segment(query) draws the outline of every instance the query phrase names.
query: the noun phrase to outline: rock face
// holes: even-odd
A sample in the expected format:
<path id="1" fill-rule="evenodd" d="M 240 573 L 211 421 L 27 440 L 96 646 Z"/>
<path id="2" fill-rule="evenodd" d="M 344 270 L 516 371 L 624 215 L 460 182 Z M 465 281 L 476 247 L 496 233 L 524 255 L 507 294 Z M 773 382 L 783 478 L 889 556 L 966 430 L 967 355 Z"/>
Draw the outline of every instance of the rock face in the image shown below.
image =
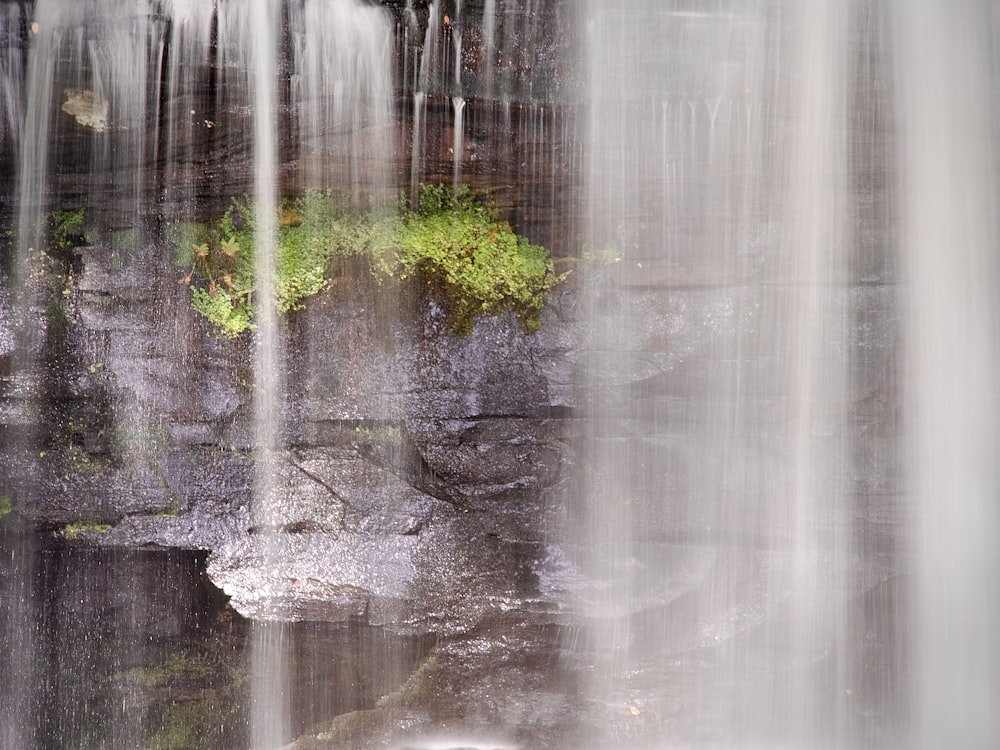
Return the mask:
<path id="1" fill-rule="evenodd" d="M 453 337 L 429 298 L 409 320 L 381 324 L 372 309 L 378 289 L 366 274 L 340 280 L 287 322 L 288 392 L 284 405 L 289 444 L 273 502 L 279 521 L 262 527 L 251 497 L 254 465 L 251 430 L 249 342 L 220 339 L 190 309 L 189 291 L 168 278 L 151 290 L 147 283 L 164 248 L 143 250 L 151 265 L 134 258 L 130 273 L 111 273 L 107 247 L 79 247 L 72 252 L 77 268 L 66 283 L 65 346 L 42 377 L 59 396 L 41 404 L 29 393 L 24 409 L 52 415 L 37 452 L 24 452 L 8 471 L 31 477 L 29 513 L 39 522 L 55 527 L 81 521 L 112 526 L 92 539 L 103 544 L 176 546 L 214 551 L 209 571 L 245 615 L 297 619 L 344 619 L 365 615 L 375 622 L 449 629 L 476 617 L 447 603 L 531 596 L 534 566 L 543 555 L 546 511 L 542 497 L 563 479 L 567 412 L 565 374 L 570 333 L 559 327 L 526 337 L 512 315 L 482 320 L 470 338 Z M 265 540 L 278 542 L 279 558 L 298 561 L 272 580 L 256 561 Z"/>
<path id="2" fill-rule="evenodd" d="M 27 516 L 54 529 L 75 523 L 90 542 L 111 545 L 160 545 L 213 550 L 210 572 L 247 616 L 344 618 L 368 615 L 372 621 L 450 630 L 476 618 L 442 605 L 462 591 L 475 600 L 530 595 L 547 512 L 541 496 L 561 481 L 573 333 L 562 327 L 526 338 L 512 317 L 483 321 L 468 340 L 450 337 L 431 299 L 390 300 L 360 271 L 348 271 L 284 325 L 288 391 L 282 403 L 288 449 L 276 499 L 282 523 L 261 526 L 253 502 L 253 341 L 220 341 L 191 310 L 169 229 L 175 221 L 214 215 L 252 185 L 254 101 L 244 73 L 251 45 L 244 17 L 235 6 L 154 9 L 138 2 L 139 15 L 123 26 L 112 4 L 99 3 L 80 16 L 44 2 L 8 7 L 3 35 L 18 66 L 5 71 L 7 85 L 27 98 L 26 109 L 5 114 L 43 123 L 39 138 L 11 127 L 3 158 L 40 185 L 51 213 L 84 207 L 93 232 L 61 238 L 43 259 L 12 256 L 4 294 L 3 355 L 9 366 L 4 388 L 5 474 Z M 461 179 L 485 195 L 535 242 L 562 238 L 556 205 L 566 200 L 569 180 L 559 177 L 573 149 L 562 118 L 569 84 L 560 3 L 526 19 L 506 12 L 487 24 L 483 7 L 389 3 L 383 11 L 342 2 L 326 16 L 292 3 L 283 9 L 280 39 L 279 90 L 279 170 L 283 191 L 294 191 L 344 175 L 386 173 L 389 195 L 426 180 Z M 375 98 L 354 102 L 353 125 L 331 119 L 312 125 L 307 112 L 338 113 L 315 103 L 310 85 L 353 86 L 345 72 L 312 70 L 309 45 L 300 44 L 309 24 L 328 24 L 332 34 L 355 28 L 356 63 L 374 92 L 377 65 L 388 60 L 390 119 L 377 120 Z M 253 562 L 275 539 L 303 565 L 273 580 Z M 50 33 L 78 27 L 125 56 L 87 57 L 82 43 Z M 4 188 L 14 206 L 29 204 L 26 176 Z M 472 572 L 511 569 L 500 589 Z M 32 55 L 49 60 L 51 78 L 32 77 Z M 25 293 L 12 295 L 13 279 L 31 279 Z M 456 139 L 455 107 L 464 113 L 465 127 Z M 159 107 L 134 99 L 144 87 Z M 15 228 L 29 214 L 22 208 L 9 219 Z M 24 161 L 30 149 L 45 157 L 37 164 Z M 23 229 L 18 242 L 44 242 Z M 143 63 L 120 65 L 129 55 Z"/>

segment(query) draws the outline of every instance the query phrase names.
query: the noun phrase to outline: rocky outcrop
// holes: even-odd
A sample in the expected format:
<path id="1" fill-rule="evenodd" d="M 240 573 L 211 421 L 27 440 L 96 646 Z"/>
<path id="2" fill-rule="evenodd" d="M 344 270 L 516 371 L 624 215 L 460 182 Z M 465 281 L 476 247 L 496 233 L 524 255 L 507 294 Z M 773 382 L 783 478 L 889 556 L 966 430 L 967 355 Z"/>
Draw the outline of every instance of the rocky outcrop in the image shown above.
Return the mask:
<path id="1" fill-rule="evenodd" d="M 254 109 L 244 72 L 238 9 L 190 8 L 174 19 L 167 10 L 120 24 L 116 8 L 98 3 L 86 13 L 55 14 L 49 4 L 7 6 L 1 31 L 13 64 L 2 70 L 13 96 L 8 121 L 32 120 L 40 132 L 6 129 L 2 159 L 21 180 L 3 182 L 5 203 L 19 205 L 35 198 L 15 194 L 29 183 L 44 188 L 45 211 L 85 210 L 91 231 L 61 238 L 45 257 L 8 262 L 0 305 L 0 435 L 4 448 L 0 477 L 23 517 L 69 544 L 209 550 L 209 574 L 247 617 L 365 621 L 405 631 L 443 634 L 468 631 L 497 610 L 555 607 L 542 590 L 559 576 L 544 571 L 559 520 L 556 495 L 568 480 L 578 328 L 572 282 L 555 291 L 541 332 L 526 337 L 512 315 L 483 319 L 467 339 L 451 336 L 434 301 L 415 293 L 398 300 L 376 286 L 363 269 L 348 269 L 282 325 L 285 358 L 281 468 L 265 521 L 254 498 L 254 341 L 219 339 L 192 309 L 172 238 L 175 222 L 217 214 L 252 184 Z M 278 73 L 278 177 L 284 194 L 342 175 L 376 168 L 364 155 L 372 142 L 388 144 L 377 156 L 390 201 L 419 182 L 459 179 L 492 201 L 521 233 L 556 250 L 566 250 L 576 193 L 570 167 L 578 151 L 568 105 L 573 83 L 563 3 L 486 20 L 483 3 L 386 3 L 380 19 L 393 68 L 389 121 L 375 125 L 364 116 L 360 131 L 331 120 L 300 142 L 307 125 L 297 89 L 308 63 L 296 40 L 303 21 L 291 8 L 283 10 Z M 88 58 L 76 37 L 51 35 L 62 24 L 88 29 L 125 55 Z M 30 78 L 29 57 L 48 53 L 52 79 Z M 26 292 L 15 294 L 13 278 L 28 280 Z M 454 131 L 457 111 L 465 117 L 461 134 Z"/>
<path id="2" fill-rule="evenodd" d="M 287 444 L 267 526 L 253 498 L 251 342 L 220 339 L 190 308 L 190 293 L 160 261 L 166 249 L 154 245 L 142 250 L 127 272 L 112 272 L 113 249 L 88 245 L 74 250 L 63 288 L 54 292 L 64 330 L 58 368 L 45 371 L 53 401 L 35 405 L 52 417 L 37 453 L 25 453 L 8 471 L 31 477 L 29 515 L 54 529 L 76 523 L 84 539 L 106 545 L 154 545 L 213 550 L 209 572 L 246 616 L 337 620 L 361 617 L 380 624 L 445 631 L 474 624 L 483 608 L 538 596 L 535 568 L 544 557 L 548 493 L 565 480 L 566 424 L 571 416 L 567 376 L 573 331 L 551 322 L 540 334 L 526 337 L 513 316 L 483 319 L 469 338 L 452 336 L 432 300 L 420 298 L 414 317 L 395 309 L 389 321 L 375 309 L 392 307 L 366 273 L 338 281 L 286 321 L 287 391 L 281 410 L 286 417 Z"/>

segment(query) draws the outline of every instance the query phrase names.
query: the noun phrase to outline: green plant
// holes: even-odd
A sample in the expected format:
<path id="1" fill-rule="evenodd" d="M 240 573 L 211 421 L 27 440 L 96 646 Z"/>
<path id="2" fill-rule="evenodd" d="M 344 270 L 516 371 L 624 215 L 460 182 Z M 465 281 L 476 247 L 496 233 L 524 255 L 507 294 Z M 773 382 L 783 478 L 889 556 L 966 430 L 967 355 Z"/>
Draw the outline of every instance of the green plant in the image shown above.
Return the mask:
<path id="1" fill-rule="evenodd" d="M 401 204 L 402 220 L 396 253 L 381 256 L 378 270 L 401 279 L 414 278 L 428 288 L 445 309 L 449 327 L 454 334 L 465 335 L 471 333 L 476 318 L 482 315 L 496 315 L 512 308 L 527 334 L 541 327 L 540 315 L 549 289 L 567 275 L 557 275 L 548 251 L 515 234 L 507 223 L 500 221 L 493 209 L 478 202 L 465 185 L 456 190 L 446 185 L 422 185 L 419 207 L 415 212 Z"/>
<path id="2" fill-rule="evenodd" d="M 516 235 L 508 224 L 499 220 L 494 210 L 478 202 L 466 186 L 425 185 L 421 187 L 419 209 L 411 210 L 403 199 L 397 214 L 385 216 L 355 211 L 328 192 L 309 191 L 294 201 L 284 201 L 279 213 L 276 249 L 275 306 L 281 314 L 296 310 L 329 284 L 333 259 L 358 256 L 367 260 L 374 276 L 381 281 L 416 281 L 436 298 L 446 312 L 449 328 L 456 334 L 470 334 L 478 315 L 495 315 L 512 308 L 527 333 L 540 327 L 540 314 L 549 289 L 568 274 L 557 274 L 547 251 Z M 178 225 L 179 262 L 191 268 L 182 282 L 191 287 L 193 308 L 213 323 L 217 331 L 231 339 L 253 327 L 254 242 L 254 206 L 246 199 L 234 202 L 220 220 L 214 224 Z"/>
<path id="3" fill-rule="evenodd" d="M 1 520 L 10 514 L 13 509 L 12 501 L 7 495 L 0 495 L 0 520 Z"/>
<path id="4" fill-rule="evenodd" d="M 71 444 L 66 447 L 64 452 L 69 465 L 75 473 L 85 476 L 94 476 L 100 472 L 102 468 L 101 462 L 81 447 Z"/>
<path id="5" fill-rule="evenodd" d="M 209 681 L 224 669 L 224 664 L 214 654 L 192 650 L 183 650 L 179 652 L 166 654 L 161 661 L 151 666 L 141 666 L 130 669 L 120 675 L 124 682 L 148 688 L 162 687 L 173 682 L 188 681 Z"/>
<path id="6" fill-rule="evenodd" d="M 85 241 L 85 209 L 79 208 L 71 210 L 56 210 L 47 214 L 44 220 L 44 233 L 46 237 L 46 244 L 51 250 L 67 251 Z"/>
<path id="7" fill-rule="evenodd" d="M 175 227 L 175 239 L 185 244 L 178 246 L 178 263 L 192 267 L 182 282 L 191 288 L 193 308 L 211 322 L 221 334 L 232 338 L 252 327 L 254 275 L 252 237 L 253 214 L 248 201 L 234 201 L 217 223 L 192 224 L 185 223 Z"/>
<path id="8" fill-rule="evenodd" d="M 228 747 L 227 733 L 240 722 L 241 693 L 245 679 L 244 669 L 237 654 L 220 643 L 173 642 L 151 645 L 141 665 L 116 674 L 113 684 L 118 691 L 141 691 L 148 711 L 148 734 L 141 746 L 147 750 L 179 750 L 191 748 Z"/>
<path id="9" fill-rule="evenodd" d="M 192 286 L 192 305 L 195 310 L 209 320 L 216 327 L 219 332 L 228 337 L 233 338 L 247 330 L 252 328 L 252 311 L 247 301 L 238 294 L 231 294 L 224 290 L 215 289 L 210 291 Z"/>

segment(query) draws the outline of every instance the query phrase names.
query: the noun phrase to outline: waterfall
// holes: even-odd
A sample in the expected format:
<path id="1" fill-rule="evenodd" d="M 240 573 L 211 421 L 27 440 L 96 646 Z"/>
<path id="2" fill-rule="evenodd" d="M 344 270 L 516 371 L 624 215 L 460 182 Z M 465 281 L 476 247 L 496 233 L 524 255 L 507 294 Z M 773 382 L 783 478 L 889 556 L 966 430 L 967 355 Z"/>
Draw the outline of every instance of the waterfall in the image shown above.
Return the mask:
<path id="1" fill-rule="evenodd" d="M 464 111 L 466 103 L 463 97 L 455 95 L 452 99 L 454 113 L 453 128 L 453 142 L 452 146 L 453 164 L 453 186 L 456 191 L 461 184 L 463 152 L 464 147 L 463 142 L 463 130 L 464 126 L 463 119 Z"/>
<path id="2" fill-rule="evenodd" d="M 22 0 L 0 4 L 0 163 L 10 175 L 0 202 L 0 724 L 0 747 L 209 747 L 354 746 L 859 750 L 987 750 L 1000 734 L 1000 507 L 999 503 L 1000 239 L 1000 13 L 989 0 L 628 0 Z M 368 218 L 419 219 L 388 216 L 401 190 L 415 203 L 423 182 L 450 182 L 496 202 L 488 243 L 507 227 L 555 251 L 557 269 L 573 272 L 548 293 L 541 331 L 525 335 L 512 315 L 481 318 L 469 338 L 448 336 L 434 277 L 410 287 L 368 274 L 394 251 Z M 309 264 L 319 289 L 299 310 L 277 311 L 287 242 L 311 243 L 304 217 L 316 190 L 351 212 L 328 217 L 348 241 L 380 247 Z M 252 258 L 252 329 L 226 340 L 196 311 L 192 293 L 218 300 L 208 247 L 226 273 L 238 267 L 220 218 L 230 205 Z"/>
<path id="3" fill-rule="evenodd" d="M 8 98 L 5 113 L 24 120 L 8 120 L 18 152 L 17 167 L 18 197 L 10 281 L 18 345 L 15 355 L 14 380 L 20 382 L 24 429 L 14 445 L 5 445 L 5 457 L 17 467 L 15 486 L 9 487 L 23 517 L 30 519 L 42 490 L 32 479 L 31 462 L 43 461 L 60 427 L 58 411 L 50 405 L 56 394 L 68 392 L 61 366 L 52 359 L 68 324 L 64 312 L 53 298 L 52 280 L 72 264 L 66 248 L 47 245 L 68 216 L 67 207 L 82 214 L 89 191 L 102 191 L 120 204 L 119 218 L 138 229 L 148 188 L 146 122 L 151 116 L 144 93 L 146 81 L 162 53 L 162 26 L 148 20 L 149 8 L 141 1 L 128 13 L 115 12 L 115 24 L 108 24 L 110 5 L 94 0 L 66 6 L 51 0 L 39 0 L 23 23 L 28 45 L 23 112 Z M 39 643 L 40 621 L 44 614 L 30 594 L 37 581 L 36 550 L 28 519 L 13 552 L 11 635 L 3 641 L 13 655 L 11 713 L 4 722 L 3 747 L 24 747 L 34 740 L 37 724 L 47 720 L 41 707 L 50 697 L 54 686 L 35 684 L 37 664 L 46 664 L 48 644 Z M 138 475 L 149 472 L 148 445 L 147 378 L 138 372 L 117 395 L 120 417 L 117 427 L 126 469 Z M 118 745 L 135 743 L 144 712 L 130 687 L 120 689 L 120 713 L 109 734 Z M 77 128 L 81 161 L 90 159 L 85 176 L 78 176 L 63 162 L 64 154 L 50 152 L 51 144 Z M 69 205 L 53 205 L 50 197 L 54 180 L 80 180 L 70 191 Z M 121 629 L 130 629 L 134 613 L 126 608 L 119 613 Z M 113 657 L 122 665 L 132 657 L 127 647 Z M 94 40 L 106 29 L 110 33 L 104 45 Z M 5 74 L 16 73 L 16 65 L 5 66 Z"/>
<path id="4" fill-rule="evenodd" d="M 852 8 L 842 3 L 813 4 L 801 13 L 775 4 L 718 3 L 699 12 L 651 1 L 623 8 L 596 0 L 583 13 L 588 80 L 584 242 L 604 265 L 586 289 L 590 335 L 585 369 L 587 428 L 584 439 L 582 565 L 595 579 L 583 596 L 593 618 L 594 695 L 611 710 L 612 733 L 658 720 L 647 732 L 698 738 L 707 746 L 851 746 L 861 692 L 849 655 L 862 591 L 881 580 L 856 555 L 851 415 L 856 399 L 850 362 L 859 356 L 851 323 L 860 279 L 851 264 L 851 169 L 847 140 L 850 103 L 846 76 Z M 633 695 L 645 680 L 659 680 L 658 701 L 647 706 Z"/>
<path id="5" fill-rule="evenodd" d="M 244 38 L 249 41 L 253 64 L 250 70 L 252 81 L 250 87 L 254 109 L 253 133 L 255 305 L 256 341 L 254 368 L 254 494 L 255 514 L 263 530 L 262 554 L 264 567 L 277 576 L 280 563 L 277 531 L 280 521 L 276 481 L 280 466 L 279 456 L 285 444 L 282 409 L 285 399 L 283 374 L 285 360 L 276 309 L 277 215 L 278 204 L 276 59 L 278 47 L 274 32 L 279 20 L 279 6 L 272 0 L 253 0 L 245 19 Z M 251 656 L 252 677 L 250 706 L 251 746 L 263 750 L 278 747 L 290 739 L 288 723 L 290 702 L 283 623 L 262 620 L 255 622 Z"/>
<path id="6" fill-rule="evenodd" d="M 1000 696 L 1000 652 L 996 647 L 996 633 L 1000 625 L 1000 555 L 996 541 L 1000 525 L 1000 472 L 996 454 L 1000 439 L 1000 414 L 995 377 L 1000 356 L 998 286 L 997 163 L 1000 122 L 996 109 L 997 10 L 988 2 L 941 3 L 929 0 L 913 5 L 894 4 L 898 68 L 901 72 L 898 96 L 904 124 L 901 154 L 904 263 L 911 288 L 907 302 L 907 438 L 916 517 L 913 609 L 910 615 L 914 685 L 912 746 L 927 749 L 949 745 L 973 749 L 992 747 L 1000 730 L 996 706 Z"/>
<path id="7" fill-rule="evenodd" d="M 68 4 L 57 0 L 40 0 L 32 6 L 6 4 L 2 12 L 4 56 L 0 64 L 0 139 L 17 153 L 17 196 L 12 258 L 0 296 L 2 355 L 13 357 L 11 373 L 3 372 L 3 396 L 18 404 L 20 429 L 3 433 L 3 476 L 15 478 L 0 489 L 3 549 L 12 561 L 0 584 L 6 611 L 2 626 L 3 664 L 13 677 L 4 689 L 2 747 L 27 748 L 34 742 L 80 742 L 103 708 L 55 718 L 46 714 L 70 693 L 46 674 L 61 657 L 38 633 L 50 615 L 39 606 L 33 507 L 41 489 L 31 482 L 32 465 L 45 461 L 52 440 L 65 441 L 66 419 L 49 404 L 70 387 L 62 368 L 52 364 L 64 327 L 88 321 L 104 299 L 88 297 L 92 277 L 110 270 L 122 297 L 111 300 L 120 316 L 177 332 L 169 351 L 150 351 L 165 339 L 147 330 L 102 330 L 72 355 L 87 357 L 92 379 L 113 371 L 106 383 L 113 412 L 106 439 L 114 448 L 95 447 L 98 459 L 72 443 L 68 454 L 99 462 L 105 450 L 121 456 L 116 476 L 137 489 L 133 507 L 170 518 L 178 501 L 155 476 L 164 471 L 166 430 L 156 409 L 163 390 L 197 384 L 159 382 L 147 363 L 199 352 L 186 317 L 168 320 L 149 312 L 177 290 L 170 229 L 226 207 L 224 190 L 251 190 L 257 267 L 253 397 L 254 521 L 263 530 L 258 551 L 267 575 L 276 576 L 277 478 L 287 442 L 283 415 L 286 357 L 274 303 L 280 148 L 278 122 L 293 104 L 301 137 L 293 155 L 317 166 L 298 186 L 348 191 L 364 206 L 383 206 L 391 199 L 389 118 L 391 81 L 389 24 L 386 12 L 360 3 L 196 2 L 189 0 L 122 5 L 104 0 Z M 275 747 L 291 737 L 286 626 L 265 616 L 252 628 L 250 711 L 254 747 Z M 127 670 L 147 658 L 141 638 L 143 590 L 126 586 L 119 596 L 128 603 L 113 613 L 123 642 L 106 660 L 118 669 L 109 685 L 120 691 L 105 738 L 116 746 L 140 746 L 154 719 Z M 86 210 L 87 226 L 100 226 L 114 238 L 98 249 L 78 247 L 88 240 L 82 225 L 60 240 L 67 247 L 45 248 L 55 224 L 68 211 Z M 75 288 L 54 289 L 55 275 L 83 288 L 80 309 L 65 309 Z M 279 88 L 279 51 L 295 71 L 287 91 Z M 228 154 L 230 165 L 206 162 Z"/>
<path id="8" fill-rule="evenodd" d="M 376 206 L 386 203 L 391 182 L 388 165 L 392 163 L 393 149 L 389 128 L 392 88 L 390 53 L 391 31 L 386 14 L 380 9 L 350 0 L 339 0 L 332 3 L 310 3 L 292 6 L 293 62 L 296 73 L 292 79 L 291 105 L 299 121 L 298 154 L 304 186 L 313 188 L 348 187 L 356 205 L 375 199 Z M 312 164 L 321 164 L 321 174 L 315 174 Z"/>

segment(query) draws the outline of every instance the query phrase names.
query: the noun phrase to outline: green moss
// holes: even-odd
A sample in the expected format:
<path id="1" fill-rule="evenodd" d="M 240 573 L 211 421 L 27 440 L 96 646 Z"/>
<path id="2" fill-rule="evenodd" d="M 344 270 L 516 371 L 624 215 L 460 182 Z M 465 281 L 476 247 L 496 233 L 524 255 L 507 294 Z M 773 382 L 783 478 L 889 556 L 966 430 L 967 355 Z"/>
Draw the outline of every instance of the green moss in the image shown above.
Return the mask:
<path id="1" fill-rule="evenodd" d="M 203 682 L 213 679 L 221 668 L 219 661 L 216 656 L 209 652 L 185 651 L 167 654 L 161 662 L 152 666 L 135 667 L 121 675 L 125 683 L 150 688 L 160 687 L 177 682 Z"/>
<path id="2" fill-rule="evenodd" d="M 214 289 L 214 293 L 205 289 L 192 286 L 192 305 L 194 310 L 206 318 L 214 325 L 218 332 L 229 338 L 234 338 L 245 331 L 252 328 L 252 311 L 247 300 L 236 294 L 232 294 L 224 290 Z"/>
<path id="3" fill-rule="evenodd" d="M 0 495 L 0 520 L 2 520 L 12 512 L 13 508 L 11 499 L 5 495 Z"/>
<path id="4" fill-rule="evenodd" d="M 85 476 L 94 476 L 100 472 L 104 467 L 101 462 L 92 455 L 83 449 L 75 445 L 68 445 L 65 450 L 65 455 L 68 460 L 71 467 L 74 471 Z"/>
<path id="5" fill-rule="evenodd" d="M 179 267 L 192 267 L 196 261 L 196 257 L 193 248 L 207 240 L 210 230 L 210 224 L 205 222 L 189 221 L 178 221 L 169 226 L 168 236 L 175 249 L 175 264 Z"/>
<path id="6" fill-rule="evenodd" d="M 355 434 L 361 440 L 367 442 L 377 442 L 395 444 L 402 442 L 403 436 L 402 431 L 398 426 L 390 425 L 381 425 L 372 427 L 360 425 L 355 427 Z"/>
<path id="7" fill-rule="evenodd" d="M 170 651 L 144 665 L 119 674 L 117 682 L 125 690 L 141 689 L 143 695 L 149 701 L 152 733 L 142 745 L 148 750 L 172 750 L 187 748 L 228 746 L 225 741 L 228 727 L 235 727 L 240 721 L 241 698 L 245 676 L 233 652 L 207 644 L 203 647 L 188 647 L 179 644 L 176 651 Z"/>
<path id="8" fill-rule="evenodd" d="M 528 334 L 540 327 L 540 314 L 549 289 L 566 275 L 557 275 L 547 251 L 516 235 L 490 208 L 479 203 L 465 186 L 456 191 L 445 185 L 426 185 L 421 188 L 419 209 L 411 211 L 403 200 L 396 215 L 383 216 L 354 211 L 327 192 L 308 192 L 296 200 L 285 202 L 280 209 L 276 256 L 276 308 L 283 313 L 301 309 L 307 299 L 323 290 L 329 283 L 335 258 L 364 257 L 379 281 L 416 282 L 444 307 L 450 329 L 457 334 L 470 334 L 477 317 L 513 310 Z M 179 224 L 175 229 L 179 263 L 192 269 L 184 281 L 191 286 L 193 308 L 209 320 L 220 334 L 233 338 L 253 327 L 254 239 L 254 207 L 246 200 L 235 201 L 216 224 Z"/>
<path id="9" fill-rule="evenodd" d="M 497 315 L 510 308 L 515 312 L 525 332 L 532 333 L 541 326 L 540 316 L 549 289 L 564 277 L 556 274 L 548 251 L 515 234 L 509 225 L 499 220 L 493 210 L 477 202 L 465 186 L 456 191 L 444 185 L 426 185 L 421 188 L 419 210 L 404 212 L 397 254 L 382 266 L 390 273 L 404 279 L 413 277 L 428 287 L 446 310 L 449 326 L 454 333 L 464 335 L 471 333 L 476 318 L 482 315 Z"/>
<path id="10" fill-rule="evenodd" d="M 146 741 L 145 750 L 188 750 L 189 748 L 202 747 L 207 732 L 214 730 L 219 720 L 219 708 L 206 701 L 180 700 L 164 706 L 159 719 L 159 726 L 156 732 Z"/>
<path id="11" fill-rule="evenodd" d="M 82 418 L 75 418 L 71 417 L 61 432 L 53 434 L 52 441 L 45 450 L 39 451 L 39 458 L 58 464 L 58 471 L 88 477 L 96 476 L 108 467 L 105 459 L 98 455 L 93 454 L 73 442 L 75 436 L 84 434 L 88 429 L 83 426 Z"/>
<path id="12" fill-rule="evenodd" d="M 87 536 L 100 535 L 108 533 L 112 527 L 107 524 L 80 521 L 68 524 L 64 526 L 57 532 L 60 537 L 68 541 L 75 541 Z"/>
<path id="13" fill-rule="evenodd" d="M 46 216 L 44 229 L 48 247 L 53 250 L 66 251 L 85 242 L 85 209 L 79 208 L 77 209 L 52 211 Z"/>

